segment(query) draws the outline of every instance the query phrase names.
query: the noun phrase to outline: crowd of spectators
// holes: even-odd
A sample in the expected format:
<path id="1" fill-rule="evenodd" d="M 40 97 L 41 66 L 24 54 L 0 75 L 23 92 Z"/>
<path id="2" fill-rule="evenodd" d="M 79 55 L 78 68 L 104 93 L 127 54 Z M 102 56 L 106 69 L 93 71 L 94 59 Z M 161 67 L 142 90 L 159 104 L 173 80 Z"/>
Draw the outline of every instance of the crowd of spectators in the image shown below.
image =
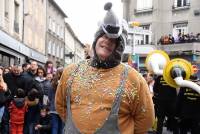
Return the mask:
<path id="1" fill-rule="evenodd" d="M 200 33 L 197 33 L 196 35 L 191 32 L 190 34 L 179 33 L 176 37 L 172 36 L 171 34 L 163 36 L 159 39 L 158 44 L 165 45 L 177 43 L 189 43 L 196 42 L 200 42 Z"/>
<path id="2" fill-rule="evenodd" d="M 8 67 L 4 67 L 0 66 L 0 134 L 62 134 L 64 124 L 55 109 L 54 99 L 58 82 L 63 70 L 63 67 L 55 68 L 50 60 L 46 62 L 45 66 L 40 66 L 36 61 L 32 61 L 32 62 L 21 65 L 15 65 Z"/>

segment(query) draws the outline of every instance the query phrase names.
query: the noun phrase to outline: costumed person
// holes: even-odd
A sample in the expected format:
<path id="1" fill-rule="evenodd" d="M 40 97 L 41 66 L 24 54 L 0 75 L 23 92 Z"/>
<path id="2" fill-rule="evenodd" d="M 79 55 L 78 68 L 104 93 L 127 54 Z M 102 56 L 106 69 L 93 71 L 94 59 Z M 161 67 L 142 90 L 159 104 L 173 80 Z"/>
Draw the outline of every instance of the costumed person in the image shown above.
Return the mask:
<path id="1" fill-rule="evenodd" d="M 154 102 L 155 112 L 157 119 L 157 123 L 156 134 L 162 134 L 163 129 L 163 125 L 166 118 L 167 118 L 167 127 L 171 132 L 172 130 L 173 134 L 178 134 L 178 130 L 177 121 L 175 117 L 176 109 L 176 105 L 177 93 L 176 88 L 169 86 L 164 79 L 163 76 L 159 75 L 160 76 L 155 76 L 155 80 L 153 88 L 153 100 Z"/>
<path id="2" fill-rule="evenodd" d="M 87 134 L 129 134 L 142 134 L 146 133 L 153 123 L 154 119 L 154 112 L 153 105 L 147 83 L 141 75 L 134 69 L 127 65 L 121 63 L 121 59 L 127 39 L 127 32 L 124 25 L 125 23 L 120 22 L 111 8 L 113 3 L 107 3 L 104 7 L 107 12 L 102 24 L 96 33 L 92 47 L 93 51 L 93 56 L 88 60 L 75 64 L 70 65 L 65 68 L 60 80 L 56 93 L 55 103 L 56 105 L 56 109 L 62 119 L 65 123 L 64 134 L 78 134 L 82 133 Z"/>
<path id="3" fill-rule="evenodd" d="M 178 95 L 177 102 L 177 116 L 180 121 L 179 123 L 180 133 L 181 134 L 186 134 L 189 132 L 192 134 L 199 134 L 200 132 L 200 98 L 200 94 L 195 91 L 192 89 L 185 87 L 181 87 Z M 199 85 L 200 85 L 200 81 L 196 75 L 192 75 L 190 78 L 191 81 Z"/>

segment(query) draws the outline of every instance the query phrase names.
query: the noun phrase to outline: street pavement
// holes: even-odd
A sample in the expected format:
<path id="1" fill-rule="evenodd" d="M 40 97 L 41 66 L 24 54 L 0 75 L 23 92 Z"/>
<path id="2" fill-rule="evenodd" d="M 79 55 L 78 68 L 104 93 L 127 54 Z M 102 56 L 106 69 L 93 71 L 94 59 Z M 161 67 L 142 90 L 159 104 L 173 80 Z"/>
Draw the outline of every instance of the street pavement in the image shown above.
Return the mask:
<path id="1" fill-rule="evenodd" d="M 161 134 L 174 134 L 171 132 L 166 130 L 168 129 L 165 127 L 163 129 L 163 133 Z M 149 132 L 146 134 L 155 134 L 155 132 Z"/>
<path id="2" fill-rule="evenodd" d="M 172 132 L 168 131 L 167 130 L 165 126 L 163 129 L 163 134 L 174 134 Z"/>

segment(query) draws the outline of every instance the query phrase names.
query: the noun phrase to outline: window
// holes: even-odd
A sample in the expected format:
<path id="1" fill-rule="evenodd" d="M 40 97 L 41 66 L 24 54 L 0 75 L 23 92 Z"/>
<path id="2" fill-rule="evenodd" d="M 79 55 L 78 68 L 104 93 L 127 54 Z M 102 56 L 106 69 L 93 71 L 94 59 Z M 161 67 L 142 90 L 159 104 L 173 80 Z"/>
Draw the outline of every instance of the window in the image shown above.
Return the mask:
<path id="1" fill-rule="evenodd" d="M 177 23 L 173 25 L 173 36 L 176 40 L 178 37 L 178 35 L 179 33 L 184 34 L 188 34 L 188 23 L 186 22 L 182 23 Z"/>
<path id="2" fill-rule="evenodd" d="M 141 25 L 140 27 L 144 28 L 142 29 L 145 30 L 150 30 L 151 26 L 150 28 L 150 24 L 145 24 L 147 25 Z"/>
<path id="3" fill-rule="evenodd" d="M 61 27 L 60 30 L 60 37 L 63 38 L 64 38 L 63 27 Z"/>
<path id="4" fill-rule="evenodd" d="M 128 41 L 127 45 L 131 46 L 133 43 L 133 35 L 131 34 L 132 35 L 128 34 Z"/>
<path id="5" fill-rule="evenodd" d="M 15 4 L 15 16 L 14 17 L 16 18 L 14 18 L 16 22 L 19 22 L 19 5 L 16 1 Z"/>
<path id="6" fill-rule="evenodd" d="M 59 53 L 60 55 L 59 50 L 60 49 L 59 44 L 56 49 L 56 57 L 60 58 L 59 57 Z"/>
<path id="7" fill-rule="evenodd" d="M 60 26 L 58 23 L 56 34 L 59 36 L 60 32 L 59 34 Z"/>
<path id="8" fill-rule="evenodd" d="M 2 64 L 3 55 L 1 54 L 2 52 L 0 50 L 0 64 Z"/>
<path id="9" fill-rule="evenodd" d="M 56 24 L 54 20 L 52 22 L 52 31 L 55 32 Z"/>
<path id="10" fill-rule="evenodd" d="M 14 15 L 15 13 L 14 20 L 14 31 L 18 33 L 19 33 L 19 5 L 16 1 L 14 6 L 15 10 L 14 8 L 15 12 Z"/>
<path id="11" fill-rule="evenodd" d="M 56 47 L 55 42 L 54 42 L 52 46 L 52 55 L 55 56 L 56 49 L 54 48 Z"/>
<path id="12" fill-rule="evenodd" d="M 4 0 L 5 4 L 4 2 L 5 6 L 5 10 L 4 14 L 7 19 L 9 15 L 9 0 Z"/>
<path id="13" fill-rule="evenodd" d="M 27 10 L 26 11 L 25 13 L 33 14 L 33 1 L 27 0 L 23 1 L 26 3 L 23 3 L 27 6 L 23 7 Z"/>
<path id="14" fill-rule="evenodd" d="M 9 66 L 10 61 L 9 63 L 9 57 L 5 55 L 3 55 L 2 60 L 2 64 L 5 66 Z"/>
<path id="15" fill-rule="evenodd" d="M 143 10 L 152 8 L 152 0 L 137 0 L 137 10 Z"/>
<path id="16" fill-rule="evenodd" d="M 18 59 L 13 57 L 10 57 L 10 63 L 8 64 L 13 65 L 18 61 L 19 60 L 20 60 L 20 58 Z M 17 59 L 17 60 L 16 61 L 16 59 Z"/>
<path id="17" fill-rule="evenodd" d="M 51 31 L 52 27 L 52 20 L 50 16 L 49 17 L 49 28 Z"/>
<path id="18" fill-rule="evenodd" d="M 190 4 L 190 0 L 174 0 L 174 8 L 179 7 L 189 6 Z"/>
<path id="19" fill-rule="evenodd" d="M 61 37 L 61 35 L 62 27 L 60 25 L 59 30 L 59 37 Z"/>
<path id="20" fill-rule="evenodd" d="M 63 59 L 64 53 L 64 48 L 62 46 L 60 54 L 60 58 Z"/>
<path id="21" fill-rule="evenodd" d="M 48 54 L 51 54 L 52 44 L 51 40 L 50 42 L 49 40 L 48 47 Z"/>
<path id="22" fill-rule="evenodd" d="M 54 31 L 56 35 L 57 32 L 57 26 L 58 26 L 56 22 L 55 24 L 55 30 Z"/>
<path id="23" fill-rule="evenodd" d="M 149 35 L 145 35 L 145 44 L 150 44 L 149 37 Z"/>
<path id="24" fill-rule="evenodd" d="M 144 45 L 144 35 L 140 34 L 136 34 L 135 37 L 135 45 Z"/>

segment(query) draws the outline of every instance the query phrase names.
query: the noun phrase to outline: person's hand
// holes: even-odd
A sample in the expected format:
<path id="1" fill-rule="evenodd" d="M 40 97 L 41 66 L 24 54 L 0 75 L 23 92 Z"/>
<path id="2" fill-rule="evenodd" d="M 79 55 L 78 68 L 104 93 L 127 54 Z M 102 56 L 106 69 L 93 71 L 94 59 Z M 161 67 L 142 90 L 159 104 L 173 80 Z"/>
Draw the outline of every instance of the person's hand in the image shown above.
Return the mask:
<path id="1" fill-rule="evenodd" d="M 37 97 L 35 100 L 36 104 L 40 103 L 39 102 L 39 99 Z"/>
<path id="2" fill-rule="evenodd" d="M 37 130 L 41 128 L 43 126 L 39 124 L 35 126 L 35 130 Z"/>
<path id="3" fill-rule="evenodd" d="M 180 117 L 176 116 L 175 115 L 175 119 L 178 123 L 179 122 L 181 121 Z"/>
<path id="4" fill-rule="evenodd" d="M 37 124 L 35 127 L 35 130 L 38 130 Z"/>
<path id="5" fill-rule="evenodd" d="M 7 91 L 7 84 L 1 80 L 0 83 L 0 90 Z"/>

